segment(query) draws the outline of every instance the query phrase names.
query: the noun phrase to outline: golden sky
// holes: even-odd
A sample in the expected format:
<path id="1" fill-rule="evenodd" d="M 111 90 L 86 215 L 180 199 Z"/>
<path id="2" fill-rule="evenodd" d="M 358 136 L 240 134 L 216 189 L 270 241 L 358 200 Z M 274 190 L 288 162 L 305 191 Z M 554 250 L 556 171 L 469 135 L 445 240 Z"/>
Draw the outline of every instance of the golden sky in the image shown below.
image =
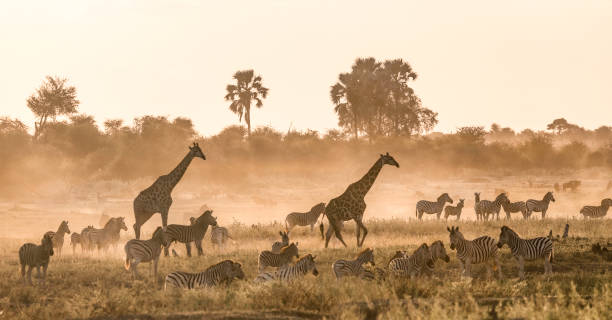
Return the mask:
<path id="1" fill-rule="evenodd" d="M 252 68 L 261 75 L 271 92 L 262 109 L 253 111 L 253 125 L 271 125 L 284 132 L 289 128 L 325 130 L 336 127 L 337 121 L 328 93 L 339 73 L 348 71 L 356 57 L 402 58 L 409 62 L 420 76 L 413 86 L 426 106 L 439 113 L 439 123 L 434 130 L 448 132 L 465 125 L 489 125 L 493 122 L 519 129 L 542 129 L 554 118 L 565 117 L 571 122 L 590 128 L 612 124 L 612 1 L 308 1 L 4 1 L 0 3 L 0 114 L 19 118 L 31 125 L 33 118 L 24 101 L 41 83 L 45 75 L 67 76 L 78 91 L 81 112 L 94 115 L 99 123 L 110 118 L 130 119 L 147 114 L 190 117 L 203 134 L 213 134 L 228 125 L 237 123 L 237 116 L 230 112 L 224 99 L 225 87 L 235 70 Z"/>

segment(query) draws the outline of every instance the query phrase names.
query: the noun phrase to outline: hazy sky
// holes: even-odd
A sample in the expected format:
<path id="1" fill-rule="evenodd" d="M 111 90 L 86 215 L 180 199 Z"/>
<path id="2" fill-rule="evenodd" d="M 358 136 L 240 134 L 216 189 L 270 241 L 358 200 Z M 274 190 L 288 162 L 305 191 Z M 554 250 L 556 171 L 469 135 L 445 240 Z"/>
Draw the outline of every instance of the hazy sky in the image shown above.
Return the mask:
<path id="1" fill-rule="evenodd" d="M 271 125 L 284 132 L 289 128 L 323 130 L 336 127 L 337 121 L 329 95 L 330 86 L 334 84 L 339 73 L 348 71 L 356 58 L 372 56 L 378 59 L 402 58 L 410 63 L 420 76 L 413 86 L 425 105 L 439 113 L 439 123 L 434 130 L 448 132 L 465 125 L 489 125 L 493 122 L 519 129 L 529 128 L 542 129 L 554 118 L 561 117 L 588 128 L 612 124 L 612 1 L 312 1 L 77 1 L 4 1 L 0 3 L 0 114 L 19 118 L 32 125 L 33 118 L 24 101 L 41 83 L 45 75 L 67 76 L 77 88 L 81 112 L 94 115 L 100 124 L 110 118 L 130 119 L 147 114 L 190 117 L 202 134 L 213 134 L 238 120 L 223 99 L 226 85 L 236 70 L 252 68 L 261 75 L 270 92 L 263 109 L 253 111 L 253 125 Z"/>

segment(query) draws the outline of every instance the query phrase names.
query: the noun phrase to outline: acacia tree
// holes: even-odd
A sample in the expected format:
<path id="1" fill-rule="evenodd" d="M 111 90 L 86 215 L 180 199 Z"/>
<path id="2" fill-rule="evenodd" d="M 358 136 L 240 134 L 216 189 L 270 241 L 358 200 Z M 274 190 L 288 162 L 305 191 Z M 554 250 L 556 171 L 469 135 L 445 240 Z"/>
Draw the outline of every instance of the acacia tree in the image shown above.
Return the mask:
<path id="1" fill-rule="evenodd" d="M 252 70 L 237 71 L 232 77 L 236 80 L 236 84 L 228 84 L 226 88 L 227 93 L 225 96 L 225 101 L 231 101 L 229 108 L 232 112 L 237 113 L 239 117 L 239 122 L 242 121 L 243 115 L 248 128 L 248 135 L 250 138 L 251 132 L 251 105 L 254 100 L 256 108 L 261 108 L 263 105 L 262 99 L 266 99 L 269 89 L 263 86 L 261 76 L 254 76 L 254 71 Z"/>
<path id="2" fill-rule="evenodd" d="M 50 119 L 54 121 L 59 116 L 73 114 L 77 112 L 77 108 L 80 102 L 76 97 L 76 88 L 73 86 L 66 86 L 67 79 L 63 78 L 47 76 L 44 82 L 36 91 L 36 92 L 27 99 L 27 106 L 36 115 L 34 139 L 38 139 L 46 128 Z"/>

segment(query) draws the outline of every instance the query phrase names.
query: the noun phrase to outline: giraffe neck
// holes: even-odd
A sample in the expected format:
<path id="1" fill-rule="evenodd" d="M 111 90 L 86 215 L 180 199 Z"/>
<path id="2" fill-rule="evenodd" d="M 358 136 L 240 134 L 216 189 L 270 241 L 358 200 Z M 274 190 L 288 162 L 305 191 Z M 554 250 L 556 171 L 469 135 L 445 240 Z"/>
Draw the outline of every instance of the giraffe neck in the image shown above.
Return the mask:
<path id="1" fill-rule="evenodd" d="M 173 189 L 183 176 L 185 172 L 190 164 L 193 158 L 193 154 L 189 151 L 188 153 L 183 159 L 167 176 L 169 177 L 169 181 L 171 189 Z"/>
<path id="2" fill-rule="evenodd" d="M 354 193 L 364 197 L 370 189 L 377 177 L 383 166 L 382 158 L 377 160 L 374 164 L 364 176 L 358 181 L 352 185 Z"/>

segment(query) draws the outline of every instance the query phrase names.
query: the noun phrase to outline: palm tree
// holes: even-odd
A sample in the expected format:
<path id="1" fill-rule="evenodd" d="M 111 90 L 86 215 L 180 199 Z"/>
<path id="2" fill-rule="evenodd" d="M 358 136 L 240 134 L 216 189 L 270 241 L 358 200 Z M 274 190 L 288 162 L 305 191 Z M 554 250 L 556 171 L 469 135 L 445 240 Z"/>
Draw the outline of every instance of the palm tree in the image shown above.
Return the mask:
<path id="1" fill-rule="evenodd" d="M 253 100 L 256 102 L 255 106 L 260 109 L 263 105 L 262 99 L 266 98 L 269 89 L 262 86 L 262 76 L 254 76 L 254 71 L 252 70 L 237 71 L 232 77 L 236 80 L 236 84 L 228 84 L 226 88 L 227 92 L 225 96 L 225 101 L 231 101 L 229 108 L 232 112 L 237 113 L 239 117 L 239 122 L 242 121 L 243 114 L 248 128 L 248 132 L 249 138 L 251 133 L 251 113 L 251 104 Z"/>

